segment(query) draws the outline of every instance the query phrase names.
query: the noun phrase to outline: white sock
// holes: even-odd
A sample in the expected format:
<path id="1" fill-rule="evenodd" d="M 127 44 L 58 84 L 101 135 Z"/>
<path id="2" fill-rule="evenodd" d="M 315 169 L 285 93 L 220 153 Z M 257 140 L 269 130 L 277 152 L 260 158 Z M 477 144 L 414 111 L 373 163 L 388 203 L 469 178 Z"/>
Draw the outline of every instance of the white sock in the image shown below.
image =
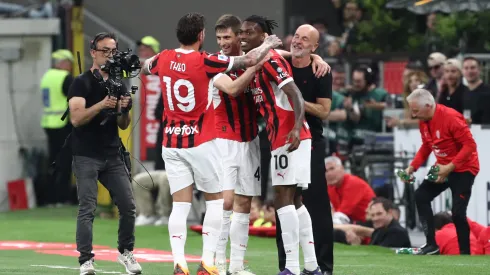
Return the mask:
<path id="1" fill-rule="evenodd" d="M 230 228 L 231 224 L 230 217 L 232 215 L 233 211 L 225 210 L 223 212 L 223 219 L 221 229 L 221 234 L 220 234 L 216 250 L 216 262 L 219 263 L 226 263 L 226 250 L 228 241 L 228 237 L 230 233 Z"/>
<path id="2" fill-rule="evenodd" d="M 284 247 L 286 254 L 286 262 L 285 267 L 295 274 L 300 274 L 299 255 L 299 222 L 297 213 L 294 205 L 288 205 L 277 210 L 277 212 L 280 222 Z"/>
<path id="3" fill-rule="evenodd" d="M 312 222 L 309 213 L 304 205 L 297 209 L 297 213 L 299 221 L 301 228 L 299 234 L 299 238 L 301 247 L 303 252 L 304 260 L 304 268 L 309 271 L 314 271 L 318 266 L 315 250 L 313 234 L 312 229 Z"/>
<path id="4" fill-rule="evenodd" d="M 230 261 L 229 271 L 232 273 L 238 271 L 245 269 L 243 265 L 245 253 L 247 248 L 249 236 L 249 232 L 250 214 L 240 213 L 235 213 L 231 222 L 230 235 L 231 246 Z"/>
<path id="5" fill-rule="evenodd" d="M 220 200 L 206 201 L 206 211 L 202 228 L 203 248 L 202 260 L 206 266 L 214 266 L 214 258 L 217 246 L 222 224 L 223 214 L 223 207 L 224 199 L 218 199 Z"/>
<path id="6" fill-rule="evenodd" d="M 191 203 L 181 202 L 174 202 L 173 205 L 172 211 L 169 218 L 168 226 L 170 241 L 174 262 L 174 268 L 178 263 L 182 268 L 187 268 L 184 250 L 186 241 L 187 233 L 187 228 L 186 224 L 188 215 L 191 207 Z"/>

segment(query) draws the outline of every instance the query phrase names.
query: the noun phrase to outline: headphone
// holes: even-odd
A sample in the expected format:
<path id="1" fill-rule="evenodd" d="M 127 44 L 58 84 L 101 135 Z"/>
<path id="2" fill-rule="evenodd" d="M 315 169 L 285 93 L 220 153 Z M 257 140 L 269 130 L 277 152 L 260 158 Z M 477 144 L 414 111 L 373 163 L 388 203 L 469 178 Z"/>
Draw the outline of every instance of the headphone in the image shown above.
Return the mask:
<path id="1" fill-rule="evenodd" d="M 375 83 L 376 81 L 376 77 L 374 72 L 369 66 L 365 65 L 358 66 L 355 70 L 363 72 L 365 81 L 366 81 L 366 85 L 368 85 L 368 86 Z"/>
<path id="2" fill-rule="evenodd" d="M 90 45 L 89 46 L 91 50 L 96 50 L 97 48 L 97 47 L 96 43 L 105 38 L 110 34 L 106 32 L 100 32 L 102 33 L 99 33 L 90 41 Z M 116 48 L 118 48 L 118 42 L 116 39 Z"/>

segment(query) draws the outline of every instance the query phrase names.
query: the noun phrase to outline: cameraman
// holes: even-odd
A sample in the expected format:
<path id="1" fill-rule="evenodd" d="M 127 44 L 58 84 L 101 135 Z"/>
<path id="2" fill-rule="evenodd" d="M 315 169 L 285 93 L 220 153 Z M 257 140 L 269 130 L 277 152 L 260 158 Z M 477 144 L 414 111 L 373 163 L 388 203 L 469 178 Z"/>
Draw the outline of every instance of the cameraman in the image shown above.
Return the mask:
<path id="1" fill-rule="evenodd" d="M 79 253 L 80 274 L 94 274 L 92 246 L 92 230 L 97 200 L 97 181 L 99 180 L 109 191 L 113 200 L 119 209 L 118 249 L 120 253 L 118 257 L 118 262 L 124 265 L 128 273 L 135 274 L 140 274 L 142 269 L 133 256 L 135 220 L 135 204 L 128 170 L 120 154 L 122 145 L 118 133 L 118 127 L 125 130 L 130 122 L 129 110 L 131 106 L 131 96 L 125 96 L 118 99 L 108 96 L 108 91 L 96 76 L 101 75 L 104 82 L 110 76 L 100 68 L 117 52 L 117 44 L 115 35 L 108 33 L 98 33 L 90 44 L 90 53 L 93 59 L 93 64 L 90 70 L 86 71 L 75 79 L 68 94 L 71 121 L 74 127 L 71 136 L 72 140 L 73 170 L 76 177 L 78 191 L 79 209 L 77 220 L 76 242 Z M 123 114 L 119 116 L 108 116 L 107 111 L 116 109 Z M 100 75 L 95 73 L 97 69 Z M 124 84 L 122 88 L 126 92 Z M 107 118 L 106 122 L 100 125 Z"/>

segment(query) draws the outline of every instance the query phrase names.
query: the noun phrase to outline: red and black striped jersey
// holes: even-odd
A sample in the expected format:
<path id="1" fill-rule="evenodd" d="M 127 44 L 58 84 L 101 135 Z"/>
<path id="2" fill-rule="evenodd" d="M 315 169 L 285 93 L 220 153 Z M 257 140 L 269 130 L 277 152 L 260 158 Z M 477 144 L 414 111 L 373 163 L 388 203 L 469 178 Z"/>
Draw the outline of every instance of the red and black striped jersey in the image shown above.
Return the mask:
<path id="1" fill-rule="evenodd" d="M 215 117 L 216 123 L 217 137 L 220 138 L 242 142 L 252 141 L 258 134 L 258 128 L 256 118 L 256 109 L 252 94 L 247 90 L 236 97 L 231 96 L 215 88 L 214 97 Z M 233 81 L 243 74 L 243 70 L 228 72 L 227 74 Z"/>
<path id="2" fill-rule="evenodd" d="M 212 105 L 213 88 L 211 79 L 219 73 L 228 72 L 233 64 L 233 57 L 181 49 L 165 50 L 155 56 L 150 63 L 148 68 L 151 73 L 160 77 L 163 96 L 164 109 L 163 124 L 163 146 L 169 148 L 191 148 L 216 138 L 215 121 L 215 112 Z"/>
<path id="3" fill-rule="evenodd" d="M 254 80 L 251 84 L 251 91 L 254 97 L 254 101 L 259 111 L 266 122 L 266 128 L 272 151 L 287 144 L 287 136 L 293 128 L 295 124 L 295 118 L 292 101 L 288 97 L 281 89 L 285 85 L 293 81 L 291 68 L 287 61 L 275 51 L 271 49 L 272 57 L 263 65 L 262 70 L 257 72 Z M 300 135 L 301 140 L 311 138 L 308 124 L 305 120 Z"/>

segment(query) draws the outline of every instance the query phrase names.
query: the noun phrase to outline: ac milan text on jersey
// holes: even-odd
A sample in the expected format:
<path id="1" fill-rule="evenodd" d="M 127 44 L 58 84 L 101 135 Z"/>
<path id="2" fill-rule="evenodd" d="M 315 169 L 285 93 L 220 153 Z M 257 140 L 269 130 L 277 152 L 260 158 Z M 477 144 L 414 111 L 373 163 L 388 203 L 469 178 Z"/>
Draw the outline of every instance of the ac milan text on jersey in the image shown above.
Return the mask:
<path id="1" fill-rule="evenodd" d="M 157 75 L 161 78 L 162 96 L 164 106 L 163 127 L 164 131 L 163 146 L 169 148 L 191 148 L 216 138 L 215 123 L 215 109 L 211 106 L 213 97 L 213 88 L 211 79 L 218 74 L 228 72 L 233 64 L 233 57 L 228 57 L 224 55 L 180 49 L 165 50 L 155 56 L 148 68 L 152 75 Z"/>
<path id="2" fill-rule="evenodd" d="M 262 70 L 257 72 L 254 80 L 251 84 L 250 88 L 253 95 L 256 106 L 266 122 L 266 128 L 269 140 L 271 143 L 271 150 L 284 146 L 287 142 L 287 136 L 294 127 L 295 123 L 295 117 L 292 103 L 286 94 L 280 89 L 285 85 L 293 81 L 291 69 L 288 63 L 275 51 L 271 49 L 272 57 L 263 65 Z M 311 138 L 308 125 L 305 121 L 300 133 L 300 140 Z"/>

